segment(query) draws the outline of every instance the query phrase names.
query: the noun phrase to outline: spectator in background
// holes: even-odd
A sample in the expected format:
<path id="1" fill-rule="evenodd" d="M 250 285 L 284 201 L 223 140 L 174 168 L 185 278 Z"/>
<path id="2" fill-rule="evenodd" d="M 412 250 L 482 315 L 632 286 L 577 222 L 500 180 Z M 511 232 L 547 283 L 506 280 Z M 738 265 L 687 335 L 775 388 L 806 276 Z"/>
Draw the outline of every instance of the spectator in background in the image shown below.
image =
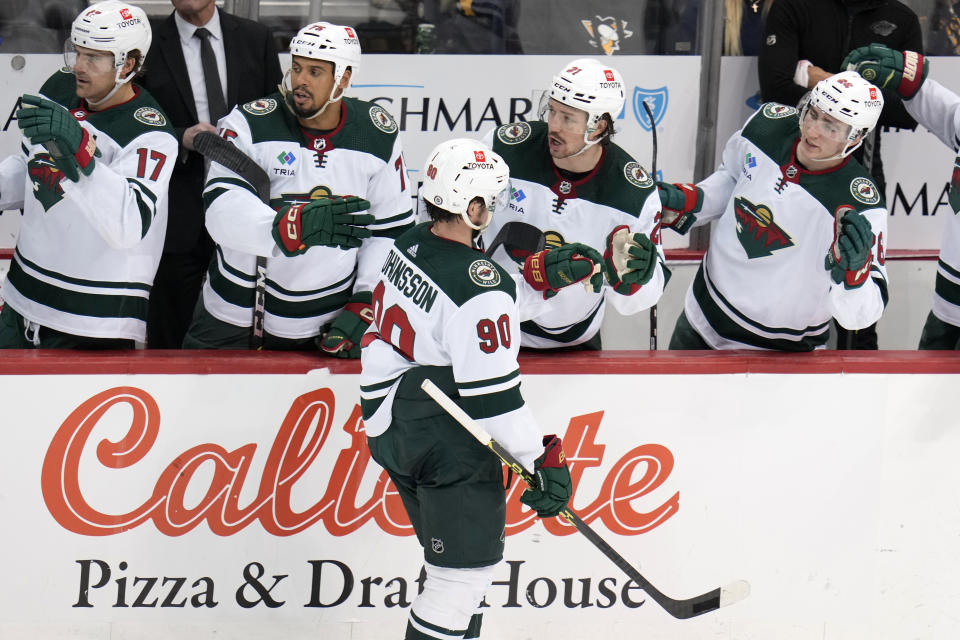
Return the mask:
<path id="1" fill-rule="evenodd" d="M 176 131 L 182 148 L 170 184 L 170 214 L 162 258 L 151 295 L 148 323 L 148 348 L 180 348 L 191 319 L 205 272 L 213 252 L 213 244 L 204 228 L 204 210 L 201 197 L 204 181 L 204 158 L 193 150 L 193 138 L 200 131 L 217 132 L 214 124 L 234 106 L 273 92 L 282 77 L 278 56 L 269 31 L 266 27 L 217 9 L 213 0 L 171 0 L 175 10 L 170 16 L 154 24 L 154 38 L 150 53 L 151 63 L 142 82 L 164 109 Z"/>
<path id="2" fill-rule="evenodd" d="M 417 52 L 424 53 L 507 54 L 518 54 L 523 53 L 517 31 L 517 25 L 520 11 L 519 0 L 429 0 L 422 3 L 423 13 Z"/>
<path id="3" fill-rule="evenodd" d="M 877 42 L 898 50 L 923 51 L 922 36 L 917 15 L 903 3 L 895 0 L 777 0 L 771 8 L 766 22 L 764 43 L 759 54 L 758 67 L 762 101 L 794 105 L 819 81 L 839 71 L 844 58 L 852 49 Z M 886 187 L 880 154 L 880 138 L 875 131 L 854 155 L 867 169 L 882 195 Z M 884 91 L 885 105 L 877 126 L 915 129 L 916 123 L 907 112 L 900 97 L 894 91 Z M 849 335 L 837 324 L 837 348 L 877 349 L 876 327 L 872 326 Z"/>
<path id="4" fill-rule="evenodd" d="M 698 53 L 700 49 L 697 37 L 698 15 L 698 0 L 649 0 L 644 13 L 644 32 L 647 43 L 647 54 L 682 55 Z"/>
<path id="5" fill-rule="evenodd" d="M 0 53 L 62 53 L 64 41 L 70 34 L 70 28 L 75 16 L 88 5 L 84 0 L 4 0 L 0 5 Z"/>
<path id="6" fill-rule="evenodd" d="M 763 36 L 763 28 L 766 17 L 774 0 L 725 0 L 725 21 L 723 55 L 736 56 L 754 56 L 758 55 Z"/>

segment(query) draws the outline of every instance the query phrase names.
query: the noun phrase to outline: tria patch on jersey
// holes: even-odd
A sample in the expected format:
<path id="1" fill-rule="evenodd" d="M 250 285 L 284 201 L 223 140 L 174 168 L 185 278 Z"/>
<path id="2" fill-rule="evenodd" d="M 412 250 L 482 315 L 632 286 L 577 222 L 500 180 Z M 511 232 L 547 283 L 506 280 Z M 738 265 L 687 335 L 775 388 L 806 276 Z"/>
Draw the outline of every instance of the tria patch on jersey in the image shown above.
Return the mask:
<path id="1" fill-rule="evenodd" d="M 532 130 L 529 124 L 525 122 L 517 122 L 501 126 L 497 131 L 497 138 L 505 144 L 510 145 L 518 144 L 526 140 L 530 137 Z"/>
<path id="2" fill-rule="evenodd" d="M 762 112 L 765 117 L 772 119 L 777 119 L 791 116 L 797 113 L 797 110 L 793 107 L 776 103 L 768 103 L 764 105 Z"/>
<path id="3" fill-rule="evenodd" d="M 255 116 L 260 116 L 268 114 L 272 112 L 277 108 L 278 104 L 276 100 L 271 98 L 263 98 L 243 104 L 242 109 L 246 112 Z"/>
<path id="4" fill-rule="evenodd" d="M 737 222 L 737 236 L 749 259 L 770 256 L 774 251 L 794 246 L 794 242 L 785 231 L 774 222 L 772 212 L 767 205 L 757 205 L 742 197 L 736 197 L 735 202 L 735 214 Z"/>
<path id="5" fill-rule="evenodd" d="M 880 201 L 880 193 L 871 180 L 863 177 L 858 177 L 853 179 L 850 185 L 850 191 L 853 197 L 858 201 L 867 205 L 877 205 Z"/>
<path id="6" fill-rule="evenodd" d="M 500 283 L 500 274 L 496 267 L 489 261 L 484 259 L 480 259 L 475 261 L 469 265 L 468 270 L 469 276 L 472 281 L 479 286 L 484 287 L 497 287 Z"/>
<path id="7" fill-rule="evenodd" d="M 372 105 L 369 111 L 369 115 L 373 125 L 385 133 L 392 134 L 398 130 L 398 126 L 392 116 L 384 108 L 377 105 Z"/>
<path id="8" fill-rule="evenodd" d="M 41 205 L 46 212 L 63 199 L 63 191 L 60 183 L 65 175 L 56 167 L 48 153 L 39 153 L 28 162 L 28 170 L 35 198 Z"/>
<path id="9" fill-rule="evenodd" d="M 166 120 L 162 113 L 155 109 L 150 107 L 141 107 L 135 111 L 134 118 L 141 123 L 151 126 L 161 127 L 166 125 Z"/>
<path id="10" fill-rule="evenodd" d="M 640 188 L 649 188 L 654 185 L 654 181 L 638 162 L 629 162 L 624 167 L 624 176 L 630 183 Z"/>

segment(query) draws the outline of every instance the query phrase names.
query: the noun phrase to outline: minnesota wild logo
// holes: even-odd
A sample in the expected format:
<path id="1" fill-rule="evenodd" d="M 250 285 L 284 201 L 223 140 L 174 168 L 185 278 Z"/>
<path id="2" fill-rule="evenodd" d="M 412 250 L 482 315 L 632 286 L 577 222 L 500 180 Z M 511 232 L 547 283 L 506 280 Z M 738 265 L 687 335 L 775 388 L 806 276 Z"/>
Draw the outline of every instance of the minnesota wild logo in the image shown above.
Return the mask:
<path id="1" fill-rule="evenodd" d="M 60 183 L 64 175 L 55 165 L 49 154 L 41 153 L 33 157 L 28 163 L 28 171 L 32 185 L 34 195 L 45 211 L 48 210 L 63 199 L 63 191 Z"/>
<path id="2" fill-rule="evenodd" d="M 785 231 L 774 222 L 772 211 L 765 205 L 756 205 L 742 197 L 736 197 L 735 202 L 735 212 L 737 223 L 737 236 L 749 259 L 770 256 L 774 251 L 794 246 L 794 242 Z"/>
<path id="3" fill-rule="evenodd" d="M 295 204 L 304 204 L 316 199 L 323 198 L 329 198 L 332 193 L 330 188 L 322 185 L 313 188 L 311 191 L 300 193 L 282 193 L 279 197 L 275 197 L 270 200 L 270 206 L 276 211 L 285 206 Z"/>

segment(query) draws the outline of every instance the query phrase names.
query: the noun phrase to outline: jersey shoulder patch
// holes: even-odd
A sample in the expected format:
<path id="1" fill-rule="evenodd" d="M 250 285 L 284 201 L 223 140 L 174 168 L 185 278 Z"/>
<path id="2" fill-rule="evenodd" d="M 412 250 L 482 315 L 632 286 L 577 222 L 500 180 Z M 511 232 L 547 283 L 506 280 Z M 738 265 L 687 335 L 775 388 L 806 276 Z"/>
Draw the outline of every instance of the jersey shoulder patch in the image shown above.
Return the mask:
<path id="1" fill-rule="evenodd" d="M 398 132 L 398 126 L 392 115 L 384 108 L 376 104 L 372 104 L 369 109 L 368 114 L 373 125 L 381 131 L 387 134 L 392 134 Z"/>
<path id="2" fill-rule="evenodd" d="M 495 264 L 489 260 L 482 258 L 469 263 L 467 270 L 470 280 L 479 287 L 488 288 L 497 287 L 501 281 L 501 275 Z"/>
<path id="3" fill-rule="evenodd" d="M 761 111 L 763 116 L 768 119 L 779 119 L 792 116 L 798 113 L 797 109 L 794 107 L 778 103 L 771 102 L 763 104 Z"/>
<path id="4" fill-rule="evenodd" d="M 521 121 L 500 126 L 496 131 L 496 138 L 504 144 L 509 145 L 521 144 L 531 137 L 532 129 L 531 125 L 527 122 Z"/>
<path id="5" fill-rule="evenodd" d="M 654 184 L 654 180 L 646 170 L 636 161 L 630 161 L 624 165 L 624 176 L 628 182 L 639 188 L 651 188 Z"/>
<path id="6" fill-rule="evenodd" d="M 867 206 L 877 206 L 881 201 L 881 195 L 879 190 L 871 179 L 861 176 L 857 176 L 851 181 L 849 187 L 850 193 L 855 200 Z"/>
<path id="7" fill-rule="evenodd" d="M 276 110 L 278 106 L 278 102 L 276 98 L 264 97 L 245 103 L 240 107 L 243 111 L 253 116 L 264 116 L 269 114 Z"/>

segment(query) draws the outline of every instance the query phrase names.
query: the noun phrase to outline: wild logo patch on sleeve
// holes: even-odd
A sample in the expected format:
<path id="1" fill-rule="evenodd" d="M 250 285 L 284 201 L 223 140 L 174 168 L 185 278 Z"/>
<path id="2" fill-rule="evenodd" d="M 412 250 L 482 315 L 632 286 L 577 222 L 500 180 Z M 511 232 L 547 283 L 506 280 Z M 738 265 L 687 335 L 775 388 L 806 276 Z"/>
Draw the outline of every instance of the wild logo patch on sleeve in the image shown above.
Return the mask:
<path id="1" fill-rule="evenodd" d="M 135 119 L 140 122 L 147 125 L 161 127 L 166 125 L 166 120 L 162 113 L 155 109 L 150 107 L 141 107 L 135 111 L 134 116 Z"/>
<path id="2" fill-rule="evenodd" d="M 369 112 L 372 123 L 379 129 L 385 133 L 392 134 L 398 130 L 398 126 L 392 116 L 383 108 L 378 105 L 372 105 Z"/>
<path id="3" fill-rule="evenodd" d="M 505 144 L 512 145 L 518 144 L 529 138 L 532 130 L 529 124 L 525 122 L 517 122 L 501 126 L 497 131 L 497 138 Z"/>
<path id="4" fill-rule="evenodd" d="M 490 261 L 483 259 L 472 262 L 468 268 L 468 272 L 471 280 L 480 287 L 494 287 L 500 285 L 500 274 L 496 267 Z"/>
<path id="5" fill-rule="evenodd" d="M 243 110 L 252 115 L 259 116 L 268 114 L 274 111 L 278 105 L 277 101 L 271 98 L 264 98 L 245 103 L 242 107 Z"/>
<path id="6" fill-rule="evenodd" d="M 635 162 L 629 162 L 624 167 L 624 177 L 632 184 L 641 188 L 648 188 L 653 186 L 654 182 L 651 177 L 639 163 Z"/>
<path id="7" fill-rule="evenodd" d="M 777 119 L 791 116 L 797 113 L 797 110 L 793 107 L 776 103 L 766 103 L 763 108 L 763 115 L 768 118 Z"/>
<path id="8" fill-rule="evenodd" d="M 867 205 L 877 205 L 880 201 L 880 193 L 871 180 L 863 177 L 857 177 L 851 182 L 850 191 L 853 197 L 858 201 Z"/>

